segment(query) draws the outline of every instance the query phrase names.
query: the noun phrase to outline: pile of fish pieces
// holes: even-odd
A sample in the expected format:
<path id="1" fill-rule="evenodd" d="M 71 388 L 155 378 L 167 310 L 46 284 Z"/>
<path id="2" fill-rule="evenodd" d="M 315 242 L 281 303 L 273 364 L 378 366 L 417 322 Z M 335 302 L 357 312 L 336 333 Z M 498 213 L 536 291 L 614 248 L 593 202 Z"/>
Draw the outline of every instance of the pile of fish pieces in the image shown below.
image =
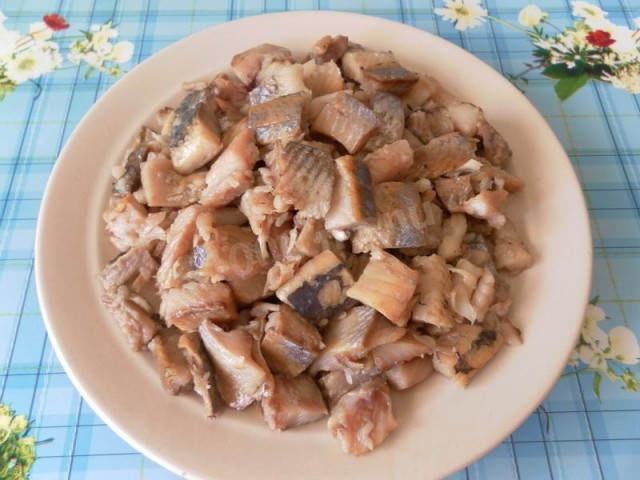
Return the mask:
<path id="1" fill-rule="evenodd" d="M 178 108 L 158 111 L 158 128 L 142 127 L 122 166 L 115 168 L 111 200 L 104 217 L 109 238 L 120 253 L 102 271 L 103 303 L 121 328 L 133 350 L 150 350 L 154 355 L 165 389 L 173 395 L 193 390 L 203 398 L 206 417 L 214 417 L 221 404 L 240 410 L 258 403 L 270 428 L 283 431 L 328 416 L 328 428 L 346 452 L 358 455 L 374 449 L 396 428 L 389 389 L 407 390 L 436 371 L 464 387 L 505 343 L 520 344 L 520 332 L 509 321 L 510 300 L 507 283 L 498 273 L 515 274 L 532 265 L 532 258 L 501 208 L 509 194 L 523 188 L 524 182 L 501 168 L 512 156 L 508 145 L 475 105 L 457 100 L 434 79 L 403 68 L 391 52 L 368 51 L 341 35 L 319 39 L 301 63 L 286 48 L 264 44 L 234 56 L 231 66 L 234 73 L 220 73 L 210 83 L 192 82 Z"/>

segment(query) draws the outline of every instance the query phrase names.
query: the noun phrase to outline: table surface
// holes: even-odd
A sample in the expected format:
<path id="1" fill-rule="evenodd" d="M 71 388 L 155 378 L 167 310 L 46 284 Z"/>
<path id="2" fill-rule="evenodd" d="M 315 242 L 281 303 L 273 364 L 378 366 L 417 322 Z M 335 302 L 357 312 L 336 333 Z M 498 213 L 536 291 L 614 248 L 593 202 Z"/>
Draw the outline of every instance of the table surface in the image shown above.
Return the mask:
<path id="1" fill-rule="evenodd" d="M 96 73 L 84 80 L 83 71 L 66 61 L 67 68 L 39 77 L 39 87 L 29 83 L 21 85 L 0 103 L 0 401 L 31 420 L 30 435 L 52 441 L 39 444 L 30 478 L 149 479 L 178 478 L 128 446 L 91 410 L 69 381 L 48 341 L 38 304 L 34 276 L 34 239 L 39 208 L 46 183 L 57 156 L 74 127 L 99 96 L 117 80 L 108 75 Z M 607 318 L 597 324 L 607 335 L 615 327 L 624 326 L 640 337 L 640 209 L 640 97 L 607 84 L 590 82 L 565 102 L 558 101 L 552 80 L 535 71 L 528 73 L 529 84 L 519 84 L 559 137 L 569 155 L 587 198 L 594 242 L 594 275 L 592 291 Z M 348 10 L 396 20 L 435 33 L 472 53 L 505 75 L 520 73 L 532 59 L 532 44 L 523 33 L 504 26 L 499 19 L 518 25 L 518 13 L 525 3 L 513 0 L 489 0 L 483 4 L 496 19 L 460 32 L 433 11 L 444 5 L 441 0 L 311 1 L 274 1 L 70 0 L 3 0 L 0 7 L 6 18 L 4 27 L 24 32 L 45 14 L 58 12 L 71 26 L 61 34 L 72 35 L 113 18 L 118 28 L 118 40 L 128 40 L 134 44 L 134 54 L 126 69 L 191 33 L 240 17 L 275 11 L 321 9 Z M 541 406 L 525 423 L 488 455 L 451 478 L 592 479 L 636 479 L 640 470 L 640 395 L 635 381 L 640 371 L 633 359 L 626 364 L 610 361 L 608 366 L 621 374 L 612 378 L 581 362 L 569 367 Z M 604 0 L 598 4 L 612 22 L 634 28 L 633 19 L 640 16 L 638 0 Z M 570 4 L 551 0 L 535 2 L 562 28 L 572 21 Z M 632 345 L 634 340 L 628 330 L 617 330 L 624 333 Z M 593 389 L 599 386 L 599 399 Z M 600 311 L 591 309 L 592 317 Z"/>

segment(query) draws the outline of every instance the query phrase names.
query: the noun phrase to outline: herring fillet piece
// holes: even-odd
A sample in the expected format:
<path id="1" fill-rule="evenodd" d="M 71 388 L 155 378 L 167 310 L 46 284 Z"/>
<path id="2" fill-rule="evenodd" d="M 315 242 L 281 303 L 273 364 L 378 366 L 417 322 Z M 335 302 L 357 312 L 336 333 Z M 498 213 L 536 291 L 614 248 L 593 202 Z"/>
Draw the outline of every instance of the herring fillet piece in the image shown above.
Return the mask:
<path id="1" fill-rule="evenodd" d="M 193 384 L 193 379 L 189 365 L 186 358 L 182 354 L 178 346 L 178 342 L 180 334 L 179 330 L 172 328 L 164 328 L 150 341 L 149 347 L 156 361 L 157 367 L 160 373 L 163 386 L 168 393 L 172 395 L 177 395 L 192 388 Z"/>
<path id="2" fill-rule="evenodd" d="M 275 61 L 287 61 L 291 62 L 294 60 L 291 51 L 283 47 L 266 43 L 257 46 L 235 55 L 231 62 L 231 66 L 234 72 L 241 81 L 246 85 L 251 85 L 255 80 L 260 70 Z"/>
<path id="3" fill-rule="evenodd" d="M 265 328 L 265 333 L 261 343 L 262 352 L 269 367 L 273 372 L 291 376 L 297 376 L 307 369 L 324 347 L 322 337 L 315 326 L 295 312 L 284 303 L 278 311 L 270 313 Z"/>
<path id="4" fill-rule="evenodd" d="M 368 154 L 363 160 L 369 169 L 372 182 L 375 184 L 392 181 L 400 181 L 409 173 L 414 161 L 414 153 L 408 141 L 404 139 L 400 139 L 391 143 L 386 144 Z"/>
<path id="5" fill-rule="evenodd" d="M 294 140 L 301 140 L 307 130 L 307 113 L 309 106 L 309 97 L 304 91 L 280 97 L 250 107 L 248 115 L 248 127 L 254 131 L 256 140 L 259 145 L 273 144 L 278 141 L 285 143 Z"/>
<path id="6" fill-rule="evenodd" d="M 392 322 L 400 326 L 405 326 L 409 318 L 405 313 L 416 289 L 419 276 L 418 272 L 410 268 L 392 255 L 380 250 L 372 252 L 371 258 L 357 282 L 347 292 L 347 296 L 356 300 L 377 310 Z"/>
<path id="7" fill-rule="evenodd" d="M 133 280 L 133 284 L 139 284 L 140 288 L 145 283 L 150 280 L 157 270 L 158 264 L 146 248 L 138 247 L 133 247 L 124 254 L 119 256 L 106 266 L 100 274 L 100 280 L 105 291 L 112 291 L 125 284 Z"/>
<path id="8" fill-rule="evenodd" d="M 176 171 L 171 160 L 161 155 L 149 155 L 149 159 L 141 164 L 140 170 L 142 187 L 148 207 L 185 207 L 196 203 L 201 192 L 205 187 L 205 172 L 195 172 L 188 175 L 182 175 Z"/>
<path id="9" fill-rule="evenodd" d="M 213 89 L 208 87 L 201 90 L 194 90 L 185 97 L 175 111 L 175 119 L 169 137 L 169 143 L 171 154 L 171 160 L 176 171 L 182 175 L 190 174 L 214 158 L 222 149 L 221 129 L 216 114 L 218 108 L 213 95 Z"/>
<path id="10" fill-rule="evenodd" d="M 216 325 L 209 321 L 204 321 L 199 328 L 200 336 L 214 367 L 216 385 L 224 402 L 232 408 L 240 410 L 246 408 L 264 395 L 267 389 L 266 383 L 269 379 L 270 373 L 263 368 L 255 357 L 253 351 L 255 339 L 249 331 L 241 329 L 237 329 L 226 332 Z"/>
<path id="11" fill-rule="evenodd" d="M 264 418 L 271 430 L 285 430 L 316 421 L 325 416 L 328 412 L 321 393 L 313 378 L 306 374 L 302 374 L 295 377 L 291 377 L 280 375 L 274 375 L 275 387 L 272 395 L 263 399 L 261 403 Z"/>
<path id="12" fill-rule="evenodd" d="M 219 283 L 210 284 L 199 282 L 188 282 L 179 287 L 166 290 L 161 293 L 162 299 L 160 310 L 161 314 L 169 326 L 173 325 L 183 331 L 196 331 L 202 321 L 207 319 L 220 324 L 228 323 L 237 318 L 237 312 L 230 288 L 227 284 Z"/>
<path id="13" fill-rule="evenodd" d="M 417 357 L 409 361 L 397 364 L 384 373 L 390 386 L 396 390 L 405 390 L 421 382 L 430 376 L 434 371 L 432 359 L 429 355 L 424 357 Z"/>
<path id="14" fill-rule="evenodd" d="M 398 425 L 392 411 L 388 385 L 385 380 L 377 378 L 363 384 L 344 394 L 333 407 L 328 422 L 328 427 L 335 439 L 339 440 L 344 451 L 349 454 L 360 455 L 372 450 L 384 441 Z"/>
<path id="15" fill-rule="evenodd" d="M 417 179 L 423 177 L 434 179 L 442 175 L 457 169 L 469 160 L 475 157 L 477 140 L 472 138 L 464 137 L 455 132 L 434 138 L 425 145 L 414 150 L 414 164 L 412 168 L 412 177 Z"/>
<path id="16" fill-rule="evenodd" d="M 327 136 L 341 143 L 351 155 L 357 153 L 366 143 L 382 124 L 377 115 L 364 104 L 346 92 L 339 92 L 334 94 L 332 98 L 312 121 L 312 130 Z"/>
<path id="17" fill-rule="evenodd" d="M 213 383 L 214 379 L 214 375 L 211 363 L 204 350 L 200 336 L 198 332 L 183 333 L 178 340 L 178 346 L 181 350 L 190 368 L 191 374 L 193 378 L 194 390 L 202 398 L 204 406 L 206 418 L 214 418 L 216 415 L 215 409 L 216 397 L 216 389 Z"/>
<path id="18" fill-rule="evenodd" d="M 325 151 L 302 142 L 290 142 L 283 146 L 278 144 L 274 152 L 275 157 L 273 170 L 276 176 L 276 181 L 273 193 L 276 199 L 280 198 L 284 203 L 292 205 L 299 210 L 298 215 L 305 218 L 313 218 L 320 219 L 324 218 L 329 210 L 335 175 L 333 168 L 334 162 L 330 154 Z"/>
<path id="19" fill-rule="evenodd" d="M 405 125 L 405 116 L 404 107 L 401 100 L 395 95 L 383 92 L 376 92 L 372 97 L 370 101 L 370 106 L 373 111 L 378 117 L 381 123 L 379 129 L 367 142 L 364 148 L 367 151 L 374 151 L 385 145 L 395 142 L 402 139 Z"/>
<path id="20" fill-rule="evenodd" d="M 302 266 L 293 278 L 280 287 L 276 292 L 277 297 L 307 319 L 315 321 L 331 317 L 349 302 L 345 290 L 353 284 L 353 279 L 350 273 L 332 251 L 325 250 Z"/>
<path id="21" fill-rule="evenodd" d="M 137 351 L 143 349 L 160 330 L 160 326 L 150 317 L 149 313 L 127 295 L 117 292 L 118 293 L 104 294 L 101 298 L 101 302 L 109 311 L 118 324 L 126 338 L 132 350 Z"/>
<path id="22" fill-rule="evenodd" d="M 429 256 L 422 256 L 414 257 L 411 264 L 419 273 L 417 289 L 418 301 L 412 312 L 412 320 L 416 322 L 423 322 L 447 329 L 453 327 L 455 323 L 453 314 L 448 305 L 448 295 L 452 288 L 450 275 L 443 257 L 434 254 Z"/>
<path id="23" fill-rule="evenodd" d="M 253 168 L 259 157 L 259 152 L 254 142 L 253 132 L 249 129 L 245 129 L 235 137 L 229 145 L 212 165 L 206 175 L 206 187 L 200 192 L 200 203 L 208 207 L 219 208 L 226 206 L 252 186 L 254 182 Z"/>
<path id="24" fill-rule="evenodd" d="M 372 183 L 370 174 L 366 165 L 352 156 L 348 155 L 335 159 L 335 163 L 337 176 L 334 185 L 330 208 L 325 218 L 325 228 L 329 230 L 342 230 L 350 228 L 369 218 L 375 218 L 376 210 L 372 189 Z"/>

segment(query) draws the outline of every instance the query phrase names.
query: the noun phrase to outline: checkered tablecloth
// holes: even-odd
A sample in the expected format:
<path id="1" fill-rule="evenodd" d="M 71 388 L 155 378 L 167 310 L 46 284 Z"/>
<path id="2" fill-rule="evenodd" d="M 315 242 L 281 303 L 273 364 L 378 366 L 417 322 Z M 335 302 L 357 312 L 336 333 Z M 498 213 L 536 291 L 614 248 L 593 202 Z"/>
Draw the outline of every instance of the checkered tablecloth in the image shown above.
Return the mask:
<path id="1" fill-rule="evenodd" d="M 51 442 L 39 445 L 31 479 L 151 479 L 178 478 L 128 446 L 94 414 L 71 384 L 49 344 L 38 305 L 34 276 L 34 235 L 44 188 L 57 156 L 71 132 L 88 109 L 116 81 L 108 75 L 94 74 L 86 80 L 77 68 L 66 68 L 40 78 L 41 90 L 30 84 L 22 85 L 0 102 L 0 401 L 33 421 L 31 433 L 39 440 L 51 438 Z M 525 93 L 548 121 L 569 154 L 587 197 L 594 241 L 594 269 L 593 294 L 607 315 L 606 330 L 621 324 L 640 334 L 640 97 L 605 84 L 590 83 L 563 104 L 555 97 L 552 81 L 532 71 Z M 246 16 L 285 10 L 333 9 L 365 13 L 406 23 L 439 35 L 461 46 L 505 75 L 519 73 L 531 59 L 532 45 L 525 35 L 492 21 L 462 33 L 433 13 L 443 3 L 439 0 L 314 1 L 102 0 L 0 0 L 6 27 L 23 31 L 47 13 L 58 12 L 76 31 L 114 18 L 121 39 L 133 42 L 135 54 L 128 68 L 181 38 L 208 27 Z M 640 395 L 604 377 L 600 385 L 600 400 L 592 391 L 592 373 L 577 373 L 569 366 L 539 410 L 493 451 L 452 478 L 517 479 L 640 479 Z M 632 25 L 632 19 L 640 16 L 639 0 L 603 0 L 599 5 L 614 23 Z M 518 11 L 527 3 L 515 0 L 488 0 L 484 4 L 491 15 L 517 24 Z M 541 0 L 534 2 L 552 15 L 557 25 L 572 22 L 570 5 L 561 1 Z"/>

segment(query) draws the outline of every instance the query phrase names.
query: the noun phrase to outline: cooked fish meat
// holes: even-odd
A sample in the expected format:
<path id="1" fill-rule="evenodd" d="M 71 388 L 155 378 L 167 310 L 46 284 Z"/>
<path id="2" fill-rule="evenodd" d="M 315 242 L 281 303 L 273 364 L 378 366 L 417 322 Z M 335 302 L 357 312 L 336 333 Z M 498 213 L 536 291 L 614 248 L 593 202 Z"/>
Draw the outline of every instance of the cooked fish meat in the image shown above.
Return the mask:
<path id="1" fill-rule="evenodd" d="M 404 390 L 414 386 L 428 378 L 434 371 L 433 363 L 431 357 L 426 356 L 424 357 L 417 357 L 411 360 L 396 365 L 385 372 L 385 376 L 390 387 L 396 390 Z"/>
<path id="2" fill-rule="evenodd" d="M 266 273 L 270 265 L 262 258 L 256 237 L 249 228 L 230 225 L 211 228 L 209 238 L 202 247 L 205 252 L 205 260 L 198 272 L 209 277 L 214 281 L 229 281 L 244 280 L 261 273 Z"/>
<path id="3" fill-rule="evenodd" d="M 367 166 L 369 170 L 372 182 L 375 184 L 386 182 L 403 180 L 410 171 L 414 161 L 414 152 L 407 140 L 401 139 L 385 145 L 365 156 L 363 161 Z"/>
<path id="4" fill-rule="evenodd" d="M 493 237 L 494 242 L 493 257 L 496 268 L 513 273 L 517 273 L 531 266 L 533 262 L 533 258 L 526 248 L 513 224 L 509 220 L 502 227 L 494 230 Z"/>
<path id="5" fill-rule="evenodd" d="M 352 156 L 348 155 L 335 159 L 336 173 L 336 178 L 332 194 L 331 204 L 324 223 L 326 230 L 343 230 L 351 228 L 366 220 L 375 218 L 376 208 L 373 197 L 371 176 L 366 165 Z"/>
<path id="6" fill-rule="evenodd" d="M 276 175 L 276 182 L 273 195 L 280 198 L 283 202 L 294 206 L 302 217 L 320 219 L 325 217 L 329 209 L 334 180 L 333 161 L 330 155 L 324 150 L 316 148 L 301 142 L 290 142 L 284 146 L 278 145 L 274 151 L 275 157 L 274 171 Z"/>
<path id="7" fill-rule="evenodd" d="M 250 107 L 248 115 L 248 127 L 254 131 L 257 143 L 261 145 L 273 144 L 277 141 L 284 143 L 294 140 L 301 140 L 306 132 L 306 125 L 309 97 L 304 91 L 280 97 Z"/>
<path id="8" fill-rule="evenodd" d="M 342 144 L 350 154 L 355 154 L 362 148 L 382 124 L 377 115 L 364 104 L 346 92 L 337 92 L 333 97 L 322 109 L 312 122 L 312 129 L 316 132 L 327 136 Z"/>
<path id="9" fill-rule="evenodd" d="M 275 375 L 275 387 L 272 395 L 263 399 L 261 405 L 265 421 L 272 430 L 285 430 L 316 421 L 325 416 L 328 412 L 319 388 L 313 379 L 309 375 L 303 374 L 295 377 L 289 377 L 281 375 Z"/>
<path id="10" fill-rule="evenodd" d="M 405 334 L 406 329 L 393 324 L 373 309 L 365 306 L 359 306 L 351 309 L 330 321 L 327 327 L 323 332 L 323 341 L 326 346 L 317 357 L 311 366 L 310 371 L 313 375 L 319 371 L 350 370 L 356 372 L 365 368 L 367 354 L 372 351 L 375 347 L 396 341 Z"/>
<path id="11" fill-rule="evenodd" d="M 457 133 L 451 133 L 434 138 L 427 144 L 422 147 L 417 148 L 414 152 L 415 163 L 412 171 L 414 178 L 424 177 L 433 179 L 457 169 L 475 156 L 477 140 L 462 136 Z"/>
<path id="12" fill-rule="evenodd" d="M 162 301 L 159 312 L 169 326 L 173 325 L 184 331 L 195 331 L 204 320 L 210 320 L 215 323 L 220 324 L 229 323 L 237 317 L 237 312 L 230 287 L 223 283 L 208 284 L 200 282 L 188 282 L 179 287 L 166 290 L 161 293 Z"/>
<path id="13" fill-rule="evenodd" d="M 142 288 L 151 278 L 157 270 L 158 265 L 147 249 L 140 247 L 135 247 L 130 249 L 125 253 L 119 256 L 106 266 L 100 274 L 101 283 L 105 291 L 115 291 L 117 288 L 130 282 L 132 283 L 132 289 L 139 292 Z"/>
<path id="14" fill-rule="evenodd" d="M 438 338 L 436 350 L 433 359 L 433 363 L 435 370 L 456 382 L 460 387 L 466 387 L 482 367 L 493 358 L 504 342 L 503 336 L 499 332 L 476 325 L 461 324 L 450 332 Z"/>
<path id="15" fill-rule="evenodd" d="M 510 194 L 518 196 L 525 182 L 506 169 L 513 152 L 480 107 L 457 98 L 433 77 L 406 70 L 390 51 L 371 51 L 343 36 L 326 36 L 317 41 L 308 54 L 294 57 L 289 49 L 265 43 L 237 54 L 230 63 L 233 71 L 209 76 L 213 80 L 185 82 L 182 101 L 157 109 L 154 126 L 140 127 L 118 166 L 113 166 L 109 203 L 103 215 L 107 236 L 117 251 L 96 279 L 104 290 L 101 300 L 133 350 L 151 349 L 163 384 L 171 395 L 194 390 L 203 400 L 205 417 L 214 418 L 219 401 L 239 411 L 258 403 L 269 428 L 282 431 L 329 416 L 328 427 L 347 453 L 358 455 L 376 448 L 396 427 L 388 389 L 406 390 L 438 372 L 465 387 L 503 346 L 522 344 L 521 319 L 509 316 L 513 300 L 506 275 L 528 269 L 534 261 L 515 228 L 502 211 Z"/>
<path id="16" fill-rule="evenodd" d="M 206 175 L 206 188 L 200 193 L 200 203 L 208 207 L 219 208 L 226 206 L 252 186 L 254 181 L 253 168 L 259 157 L 259 152 L 253 141 L 253 131 L 246 129 L 235 137 L 231 143 L 213 164 Z"/>
<path id="17" fill-rule="evenodd" d="M 422 322 L 446 329 L 453 327 L 455 320 L 448 304 L 448 295 L 452 287 L 450 275 L 444 259 L 440 256 L 435 255 L 414 257 L 411 263 L 412 267 L 419 272 L 418 283 L 416 288 L 418 300 L 412 311 L 412 320 L 416 322 Z"/>
<path id="18" fill-rule="evenodd" d="M 311 92 L 313 98 L 344 90 L 344 81 L 340 69 L 333 60 L 319 64 L 310 59 L 301 67 L 303 68 L 304 82 Z"/>
<path id="19" fill-rule="evenodd" d="M 260 71 L 274 61 L 293 61 L 293 57 L 290 51 L 285 48 L 265 43 L 238 54 L 234 56 L 231 62 L 231 66 L 234 72 L 241 81 L 246 85 L 252 85 Z"/>
<path id="20" fill-rule="evenodd" d="M 158 241 L 164 241 L 166 234 L 163 225 L 166 219 L 166 212 L 149 213 L 145 206 L 139 203 L 132 194 L 128 194 L 121 198 L 112 199 L 112 203 L 103 216 L 110 241 L 119 251 L 124 252 L 133 247 L 147 247 Z"/>
<path id="21" fill-rule="evenodd" d="M 364 148 L 367 151 L 374 151 L 386 145 L 402 139 L 405 123 L 405 116 L 404 107 L 401 100 L 395 95 L 383 92 L 376 92 L 372 97 L 370 101 L 370 106 L 372 110 L 377 116 L 380 121 L 380 126 L 378 130 L 367 142 Z"/>
<path id="22" fill-rule="evenodd" d="M 101 303 L 107 308 L 125 336 L 132 350 L 137 351 L 143 349 L 160 330 L 160 326 L 152 319 L 149 311 L 141 305 L 145 301 L 140 301 L 139 297 L 131 296 L 125 287 L 120 287 L 116 293 L 105 293 L 101 298 Z"/>
<path id="23" fill-rule="evenodd" d="M 384 315 L 392 322 L 401 326 L 405 326 L 409 318 L 407 308 L 416 290 L 419 274 L 388 253 L 379 250 L 373 252 L 370 260 L 357 282 L 347 292 L 347 296 L 375 309 Z"/>
<path id="24" fill-rule="evenodd" d="M 213 383 L 214 377 L 212 366 L 205 352 L 198 332 L 183 333 L 178 340 L 178 346 L 181 350 L 189 366 L 191 375 L 193 379 L 193 386 L 194 390 L 203 400 L 206 418 L 215 418 L 216 390 Z"/>
<path id="25" fill-rule="evenodd" d="M 424 215 L 420 196 L 414 184 L 401 182 L 387 182 L 374 185 L 374 199 L 377 211 L 375 223 L 363 224 L 357 227 L 352 238 L 352 249 L 354 253 L 359 253 L 371 251 L 375 248 L 408 248 L 425 246 L 426 241 L 424 223 Z"/>
<path id="26" fill-rule="evenodd" d="M 176 171 L 182 175 L 190 174 L 214 158 L 222 148 L 221 131 L 218 118 L 216 114 L 218 108 L 213 93 L 213 89 L 207 88 L 200 90 L 195 90 L 188 94 L 175 111 L 175 119 L 171 130 L 169 144 L 171 151 L 171 160 Z"/>
<path id="27" fill-rule="evenodd" d="M 179 330 L 172 328 L 164 328 L 150 341 L 149 348 L 155 358 L 157 367 L 160 372 L 162 383 L 166 391 L 172 395 L 176 395 L 193 387 L 193 379 L 188 361 L 184 356 L 178 347 L 178 343 L 180 336 Z"/>
<path id="28" fill-rule="evenodd" d="M 205 172 L 196 172 L 189 175 L 182 175 L 175 170 L 172 161 L 166 157 L 158 155 L 149 155 L 149 159 L 141 164 L 141 182 L 147 205 L 151 207 L 185 207 L 197 202 L 200 195 L 205 186 Z"/>
<path id="29" fill-rule="evenodd" d="M 227 332 L 209 321 L 205 321 L 200 326 L 199 330 L 203 344 L 214 366 L 216 386 L 224 402 L 232 408 L 241 410 L 270 393 L 269 386 L 271 375 L 259 362 L 254 353 L 254 344 L 256 340 L 249 331 L 242 329 L 237 329 Z"/>
<path id="30" fill-rule="evenodd" d="M 318 64 L 322 64 L 328 62 L 337 62 L 347 50 L 349 45 L 348 37 L 341 35 L 332 37 L 328 35 L 326 35 L 319 40 L 312 46 L 310 54 L 312 59 Z"/>
<path id="31" fill-rule="evenodd" d="M 337 312 L 349 303 L 345 290 L 353 285 L 353 278 L 337 256 L 331 250 L 326 250 L 304 264 L 292 279 L 280 287 L 276 292 L 278 298 L 306 318 L 316 321 L 333 316 Z"/>
<path id="32" fill-rule="evenodd" d="M 328 424 L 329 429 L 334 437 L 339 440 L 344 451 L 354 455 L 360 455 L 372 450 L 385 440 L 392 431 L 398 426 L 392 411 L 388 385 L 384 380 L 377 379 L 368 382 L 344 394 L 332 409 Z"/>
<path id="33" fill-rule="evenodd" d="M 297 376 L 307 369 L 324 347 L 322 337 L 315 326 L 299 315 L 286 305 L 282 305 L 277 312 L 270 313 L 266 324 L 264 337 L 261 344 L 262 352 L 271 371 L 290 376 Z"/>

